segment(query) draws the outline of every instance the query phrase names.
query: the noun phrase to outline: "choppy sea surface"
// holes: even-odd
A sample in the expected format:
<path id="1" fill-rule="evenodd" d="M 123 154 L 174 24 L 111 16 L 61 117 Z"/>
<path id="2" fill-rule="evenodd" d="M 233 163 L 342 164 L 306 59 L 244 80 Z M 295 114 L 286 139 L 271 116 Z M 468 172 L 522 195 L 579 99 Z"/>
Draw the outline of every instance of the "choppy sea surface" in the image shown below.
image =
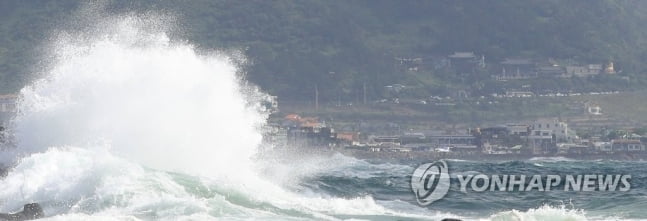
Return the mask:
<path id="1" fill-rule="evenodd" d="M 419 206 L 411 189 L 410 176 L 419 162 L 383 163 L 360 160 L 339 154 L 324 156 L 307 156 L 265 159 L 258 159 L 258 177 L 248 178 L 238 177 L 215 179 L 147 168 L 114 156 L 102 150 L 87 150 L 69 147 L 54 149 L 25 158 L 0 183 L 1 211 L 16 211 L 25 203 L 40 202 L 44 207 L 49 220 L 175 220 L 179 219 L 206 220 L 437 220 L 445 218 L 458 218 L 464 220 L 644 220 L 647 216 L 646 162 L 601 161 L 582 161 L 559 158 L 534 159 L 527 161 L 486 162 L 447 160 L 451 174 L 472 174 L 477 172 L 487 174 L 632 174 L 631 190 L 624 192 L 571 192 L 558 189 L 552 191 L 504 192 L 497 191 L 461 192 L 457 184 L 453 184 L 448 194 L 442 199 L 426 207 Z"/>
<path id="2" fill-rule="evenodd" d="M 647 170 L 644 162 L 596 161 L 579 161 L 560 158 L 533 159 L 526 161 L 486 162 L 447 160 L 452 174 L 524 174 L 632 174 L 631 190 L 626 192 L 459 192 L 453 184 L 448 196 L 423 208 L 416 203 L 410 182 L 412 171 L 422 162 L 375 162 L 339 155 L 262 155 L 262 129 L 269 114 L 263 105 L 269 97 L 245 81 L 237 64 L 244 60 L 234 52 L 204 51 L 183 40 L 172 40 L 173 30 L 167 17 L 153 13 L 113 15 L 87 10 L 63 32 L 54 33 L 37 79 L 20 91 L 16 114 L 7 125 L 0 152 L 0 163 L 10 168 L 6 176 L 0 179 L 0 212 L 18 212 L 25 203 L 41 203 L 48 220 L 439 220 L 445 218 L 458 218 L 466 220 L 635 220 L 647 218 Z"/>
<path id="3" fill-rule="evenodd" d="M 647 219 L 647 212 L 642 208 L 647 208 L 647 162 L 613 161 L 609 160 L 583 161 L 564 158 L 535 158 L 525 161 L 509 161 L 487 162 L 459 160 L 447 160 L 452 178 L 452 185 L 449 192 L 444 198 L 425 207 L 419 207 L 411 190 L 410 177 L 412 172 L 421 162 L 382 163 L 351 159 L 352 163 L 323 172 L 304 180 L 300 186 L 308 191 L 321 192 L 339 197 L 355 197 L 370 196 L 380 205 L 409 214 L 421 213 L 436 218 L 445 216 L 467 220 L 640 220 Z M 472 191 L 462 192 L 459 188 L 459 182 L 455 175 L 465 175 L 475 174 L 531 176 L 538 175 L 577 175 L 596 174 L 631 175 L 631 189 L 627 191 L 564 191 L 563 185 L 548 191 L 488 191 L 478 192 Z"/>

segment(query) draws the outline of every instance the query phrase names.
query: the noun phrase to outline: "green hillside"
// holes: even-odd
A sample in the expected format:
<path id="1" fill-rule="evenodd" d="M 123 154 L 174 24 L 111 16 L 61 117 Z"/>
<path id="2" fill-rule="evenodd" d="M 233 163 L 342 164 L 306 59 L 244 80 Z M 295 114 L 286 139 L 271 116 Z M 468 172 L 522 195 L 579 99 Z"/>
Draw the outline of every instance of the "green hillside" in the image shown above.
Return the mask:
<path id="1" fill-rule="evenodd" d="M 623 70 L 622 76 L 642 80 L 647 66 L 642 61 L 647 59 L 647 29 L 643 25 L 647 20 L 647 2 L 602 0 L 580 1 L 524 1 L 510 0 L 488 1 L 272 1 L 197 0 L 193 1 L 154 0 L 136 1 L 114 0 L 107 3 L 109 11 L 121 12 L 134 9 L 142 12 L 153 10 L 176 14 L 185 32 L 180 35 L 204 49 L 243 49 L 251 62 L 245 68 L 249 79 L 271 93 L 288 100 L 310 100 L 315 84 L 320 89 L 321 99 L 325 101 L 340 99 L 354 100 L 365 85 L 370 100 L 386 97 L 383 86 L 398 83 L 414 85 L 420 89 L 411 93 L 422 96 L 482 85 L 498 88 L 503 86 L 489 80 L 487 73 L 477 76 L 458 77 L 442 71 L 423 70 L 409 76 L 398 64 L 396 58 L 425 58 L 448 55 L 456 51 L 468 51 L 483 55 L 491 62 L 496 63 L 506 57 L 550 58 L 583 63 L 603 63 L 614 60 L 617 68 Z M 39 68 L 34 64 L 39 58 L 41 47 L 53 29 L 63 29 L 71 15 L 80 7 L 78 2 L 70 0 L 48 1 L 26 1 L 11 0 L 0 2 L 0 91 L 12 92 L 23 86 Z M 614 86 L 606 81 L 592 87 L 623 88 L 627 85 Z M 594 80 L 582 82 L 567 80 L 566 85 L 596 84 Z"/>

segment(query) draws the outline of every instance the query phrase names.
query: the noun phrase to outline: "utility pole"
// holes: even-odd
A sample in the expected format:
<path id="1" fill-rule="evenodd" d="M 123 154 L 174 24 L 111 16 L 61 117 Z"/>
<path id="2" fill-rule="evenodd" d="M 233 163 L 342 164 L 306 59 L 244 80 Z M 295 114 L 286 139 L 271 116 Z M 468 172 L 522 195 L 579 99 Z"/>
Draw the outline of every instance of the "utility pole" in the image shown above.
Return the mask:
<path id="1" fill-rule="evenodd" d="M 364 82 L 363 85 L 363 104 L 366 105 L 367 103 L 367 95 L 366 82 Z"/>
<path id="2" fill-rule="evenodd" d="M 315 85 L 315 111 L 318 111 L 319 107 L 319 96 L 318 85 Z"/>

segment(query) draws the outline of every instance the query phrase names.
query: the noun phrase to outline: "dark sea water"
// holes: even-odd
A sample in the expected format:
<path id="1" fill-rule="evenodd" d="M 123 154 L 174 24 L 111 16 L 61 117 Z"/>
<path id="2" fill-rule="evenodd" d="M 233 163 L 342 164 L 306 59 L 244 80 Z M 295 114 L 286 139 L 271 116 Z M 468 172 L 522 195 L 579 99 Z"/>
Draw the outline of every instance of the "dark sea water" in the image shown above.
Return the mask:
<path id="1" fill-rule="evenodd" d="M 467 220 L 630 220 L 647 219 L 647 162 L 583 161 L 555 158 L 494 162 L 447 160 L 453 187 L 444 198 L 424 207 L 418 205 L 410 183 L 412 173 L 423 161 L 369 161 L 337 154 L 304 155 L 280 153 L 272 155 L 259 150 L 263 140 L 261 128 L 267 124 L 268 111 L 262 106 L 272 98 L 244 81 L 229 55 L 219 52 L 203 53 L 185 41 L 170 40 L 165 20 L 153 15 L 127 15 L 103 17 L 80 30 L 60 33 L 51 43 L 51 58 L 43 71 L 43 77 L 20 90 L 16 113 L 6 131 L 11 145 L 0 147 L 0 163 L 10 168 L 0 181 L 0 213 L 19 212 L 26 203 L 40 203 L 49 220 L 439 220 L 452 217 Z M 631 174 L 631 190 L 626 192 L 538 192 L 460 192 L 455 179 L 461 174 L 490 174 L 545 175 L 590 174 Z"/>
<path id="2" fill-rule="evenodd" d="M 221 169 L 227 172 L 221 176 L 197 176 L 148 168 L 111 154 L 102 149 L 92 150 L 70 147 L 56 148 L 24 158 L 0 181 L 0 208 L 3 213 L 17 211 L 26 203 L 37 202 L 42 205 L 49 219 L 58 220 L 440 220 L 444 218 L 458 218 L 464 220 L 647 220 L 647 162 L 601 161 L 581 161 L 562 158 L 541 158 L 524 161 L 481 162 L 446 159 L 451 177 L 451 189 L 445 197 L 427 206 L 419 206 L 411 189 L 411 174 L 421 162 L 375 162 L 353 158 L 339 154 L 325 155 L 256 157 L 253 172 L 241 170 L 240 164 Z M 460 191 L 458 176 L 472 174 L 547 175 L 621 174 L 631 175 L 629 191 L 584 192 L 564 191 L 560 185 L 549 191 L 492 191 L 476 192 L 469 189 L 465 192 Z"/>
<path id="3" fill-rule="evenodd" d="M 355 163 L 348 166 L 318 174 L 302 181 L 299 186 L 309 191 L 322 192 L 333 196 L 346 198 L 370 196 L 379 203 L 406 213 L 419 213 L 431 215 L 435 218 L 442 218 L 443 214 L 449 217 L 456 217 L 468 220 L 632 220 L 647 219 L 647 162 L 637 162 L 602 160 L 594 161 L 582 161 L 563 158 L 536 158 L 525 161 L 511 161 L 489 162 L 454 160 L 447 160 L 453 183 L 448 194 L 442 199 L 426 207 L 418 206 L 411 188 L 410 177 L 415 167 L 424 162 L 411 162 L 407 161 L 383 163 L 352 159 Z M 550 191 L 513 191 L 509 192 L 491 191 L 477 192 L 473 191 L 461 192 L 456 175 L 479 174 L 546 175 L 626 174 L 631 175 L 631 189 L 625 192 L 617 191 L 593 191 L 589 192 L 563 191 L 563 185 L 556 187 Z"/>

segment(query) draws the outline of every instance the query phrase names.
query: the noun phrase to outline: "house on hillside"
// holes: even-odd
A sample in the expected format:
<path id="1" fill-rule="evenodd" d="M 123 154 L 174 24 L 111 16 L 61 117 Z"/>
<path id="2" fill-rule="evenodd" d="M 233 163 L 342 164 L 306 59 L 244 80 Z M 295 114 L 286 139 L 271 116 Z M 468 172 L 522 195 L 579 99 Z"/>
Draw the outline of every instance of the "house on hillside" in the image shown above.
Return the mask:
<path id="1" fill-rule="evenodd" d="M 494 77 L 499 80 L 516 79 L 524 79 L 533 78 L 537 77 L 537 73 L 535 70 L 535 64 L 530 59 L 516 58 L 505 58 L 500 64 L 501 70 L 500 74 Z"/>
<path id="2" fill-rule="evenodd" d="M 614 63 L 612 62 L 610 62 L 606 65 L 604 73 L 605 72 L 607 74 L 616 74 L 615 68 L 614 67 Z"/>
<path id="3" fill-rule="evenodd" d="M 566 66 L 566 72 L 567 76 L 576 77 L 584 77 L 597 75 L 601 73 L 602 73 L 603 67 L 601 64 L 588 64 L 590 65 L 582 66 Z"/>
<path id="4" fill-rule="evenodd" d="M 562 66 L 551 65 L 548 65 L 544 66 L 538 66 L 536 70 L 537 72 L 537 76 L 540 77 L 566 77 L 566 69 Z"/>
<path id="5" fill-rule="evenodd" d="M 476 69 L 485 67 L 484 60 L 484 56 L 477 56 L 472 52 L 456 52 L 448 56 L 449 63 L 449 67 L 453 69 L 459 74 L 474 73 Z"/>
<path id="6" fill-rule="evenodd" d="M 395 60 L 399 63 L 399 67 L 406 71 L 410 71 L 415 72 L 419 71 L 420 68 L 423 63 L 423 58 L 406 58 L 396 57 Z"/>

